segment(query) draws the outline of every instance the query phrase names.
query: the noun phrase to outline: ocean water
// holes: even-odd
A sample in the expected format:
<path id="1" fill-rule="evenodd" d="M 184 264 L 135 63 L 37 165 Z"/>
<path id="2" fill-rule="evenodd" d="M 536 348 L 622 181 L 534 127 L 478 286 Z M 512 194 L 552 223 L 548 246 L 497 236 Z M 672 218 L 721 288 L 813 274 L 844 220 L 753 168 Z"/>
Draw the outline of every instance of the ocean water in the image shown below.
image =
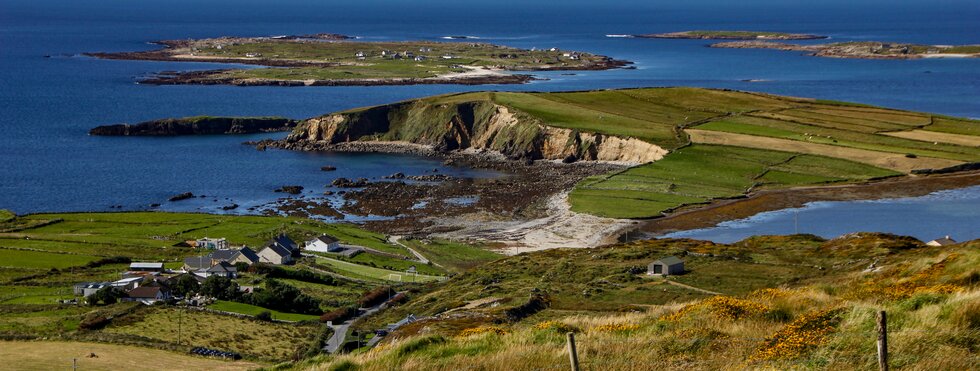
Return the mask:
<path id="1" fill-rule="evenodd" d="M 980 60 L 873 61 L 817 58 L 781 51 L 708 49 L 705 41 L 608 38 L 607 34 L 653 33 L 693 29 L 754 29 L 828 34 L 835 40 L 877 40 L 949 44 L 980 43 L 980 7 L 973 1 L 830 1 L 817 4 L 779 1 L 731 2 L 717 0 L 596 2 L 576 0 L 556 5 L 549 1 L 362 1 L 347 3 L 288 0 L 139 1 L 109 0 L 99 2 L 18 0 L 0 0 L 0 206 L 20 213 L 54 211 L 100 211 L 117 204 L 128 210 L 145 209 L 150 203 L 163 203 L 165 209 L 214 211 L 224 204 L 259 205 L 282 196 L 271 191 L 282 185 L 302 185 L 315 194 L 335 177 L 378 177 L 396 172 L 416 174 L 437 170 L 459 176 L 493 176 L 464 169 L 447 168 L 432 159 L 396 155 L 307 153 L 272 150 L 261 152 L 240 144 L 246 140 L 283 135 L 135 138 L 90 137 L 85 132 L 96 125 L 195 115 L 277 115 L 302 119 L 333 111 L 443 93 L 482 89 L 544 91 L 653 86 L 693 86 L 728 88 L 851 101 L 980 119 Z M 135 84 L 137 78 L 161 71 L 218 68 L 215 64 L 99 60 L 80 56 L 83 52 L 155 49 L 147 42 L 164 39 L 295 34 L 331 32 L 360 36 L 367 40 L 439 40 L 448 35 L 474 35 L 483 41 L 522 47 L 555 47 L 599 53 L 636 62 L 636 70 L 538 74 L 550 79 L 520 86 L 274 87 L 184 86 L 147 86 Z M 187 191 L 209 196 L 192 202 L 167 204 L 168 196 Z M 336 173 L 319 172 L 322 165 L 338 166 Z"/>
<path id="2" fill-rule="evenodd" d="M 690 238 L 725 243 L 733 243 L 754 235 L 781 235 L 799 233 L 807 233 L 829 238 L 855 232 L 881 232 L 912 236 L 925 242 L 948 235 L 956 241 L 966 241 L 980 238 L 980 185 L 966 188 L 935 192 L 925 196 L 889 199 L 852 201 L 826 201 L 810 202 L 799 208 L 792 208 L 760 213 L 748 218 L 724 222 L 714 227 L 676 232 L 656 237 L 673 238 Z"/>

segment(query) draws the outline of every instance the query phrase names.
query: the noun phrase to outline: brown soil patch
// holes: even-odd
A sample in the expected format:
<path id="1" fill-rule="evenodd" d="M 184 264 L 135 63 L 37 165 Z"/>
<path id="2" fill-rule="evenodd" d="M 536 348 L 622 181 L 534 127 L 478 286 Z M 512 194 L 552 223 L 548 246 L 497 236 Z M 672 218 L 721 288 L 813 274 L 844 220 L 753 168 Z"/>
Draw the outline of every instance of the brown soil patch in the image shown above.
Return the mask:
<path id="1" fill-rule="evenodd" d="M 967 146 L 980 147 L 980 137 L 975 136 L 938 132 L 923 130 L 913 130 L 911 131 L 885 132 L 878 133 L 881 134 L 896 137 L 921 141 L 928 142 L 948 143 L 953 144 Z"/>
<path id="2" fill-rule="evenodd" d="M 902 154 L 882 152 L 838 146 L 797 141 L 784 139 L 764 137 L 742 134 L 692 129 L 685 131 L 690 135 L 691 141 L 695 143 L 725 145 L 791 152 L 803 153 L 845 159 L 906 173 L 916 169 L 938 169 L 963 164 L 961 161 L 925 157 L 909 158 Z"/>

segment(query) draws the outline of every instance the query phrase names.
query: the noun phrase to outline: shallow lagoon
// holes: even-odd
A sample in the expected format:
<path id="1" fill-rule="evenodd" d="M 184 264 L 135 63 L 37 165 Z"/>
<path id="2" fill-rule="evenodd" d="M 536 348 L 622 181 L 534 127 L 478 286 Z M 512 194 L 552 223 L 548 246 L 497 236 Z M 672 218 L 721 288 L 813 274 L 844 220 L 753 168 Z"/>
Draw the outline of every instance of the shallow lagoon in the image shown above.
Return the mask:
<path id="1" fill-rule="evenodd" d="M 947 235 L 958 241 L 965 241 L 980 238 L 980 185 L 961 189 L 941 191 L 918 197 L 854 201 L 825 201 L 811 202 L 800 208 L 792 208 L 760 213 L 748 218 L 724 222 L 714 227 L 670 233 L 659 237 L 703 239 L 721 243 L 735 242 L 754 235 L 780 235 L 798 233 L 810 233 L 826 238 L 832 238 L 848 233 L 862 231 L 892 233 L 913 236 L 923 241 L 927 241 Z"/>

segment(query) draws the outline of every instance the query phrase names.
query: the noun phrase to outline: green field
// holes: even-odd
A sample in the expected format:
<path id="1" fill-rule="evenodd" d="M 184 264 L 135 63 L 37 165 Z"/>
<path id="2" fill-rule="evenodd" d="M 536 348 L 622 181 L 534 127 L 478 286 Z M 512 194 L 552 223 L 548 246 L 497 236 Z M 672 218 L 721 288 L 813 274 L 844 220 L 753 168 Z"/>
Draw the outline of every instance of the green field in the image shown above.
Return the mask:
<path id="1" fill-rule="evenodd" d="M 328 266 L 340 273 L 354 278 L 378 281 L 415 282 L 420 282 L 439 281 L 445 279 L 444 277 L 435 276 L 431 276 L 423 274 L 409 274 L 404 271 L 397 271 L 372 267 L 348 262 L 330 258 L 319 257 L 315 260 L 320 264 Z"/>
<path id="2" fill-rule="evenodd" d="M 308 321 L 316 321 L 319 317 L 314 315 L 310 315 L 290 313 L 286 313 L 268 309 L 252 305 L 235 302 L 223 301 L 220 300 L 208 306 L 209 309 L 226 312 L 236 313 L 255 316 L 263 312 L 270 312 L 273 319 L 277 320 L 293 322 Z"/>
<path id="3" fill-rule="evenodd" d="M 401 242 L 411 247 L 434 263 L 447 269 L 454 272 L 462 272 L 479 265 L 501 258 L 502 255 L 477 247 L 446 240 L 436 239 L 427 244 L 421 241 L 412 239 L 403 239 Z"/>
<path id="4" fill-rule="evenodd" d="M 681 206 L 708 202 L 712 199 L 738 196 L 758 187 L 784 187 L 835 182 L 864 180 L 872 178 L 899 175 L 898 173 L 854 162 L 826 157 L 735 147 L 707 145 L 693 145 L 676 151 L 662 160 L 610 175 L 593 177 L 580 182 L 572 192 L 570 198 L 573 210 L 607 217 L 626 218 L 638 218 L 651 217 Z"/>

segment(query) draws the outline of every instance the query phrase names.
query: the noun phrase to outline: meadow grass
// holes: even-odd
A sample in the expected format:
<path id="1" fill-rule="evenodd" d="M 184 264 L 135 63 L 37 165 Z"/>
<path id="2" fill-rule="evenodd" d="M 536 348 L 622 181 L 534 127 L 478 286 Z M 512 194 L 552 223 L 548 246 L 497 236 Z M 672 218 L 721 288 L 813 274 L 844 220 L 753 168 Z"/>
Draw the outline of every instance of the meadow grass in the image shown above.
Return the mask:
<path id="1" fill-rule="evenodd" d="M 84 265 L 92 261 L 97 260 L 97 257 L 85 255 L 65 254 L 37 251 L 31 251 L 8 249 L 0 248 L 0 265 L 5 267 L 24 268 L 64 268 Z"/>
<path id="2" fill-rule="evenodd" d="M 263 312 L 270 312 L 273 319 L 277 320 L 293 322 L 308 321 L 318 320 L 318 316 L 312 315 L 289 313 L 285 313 L 248 304 L 220 300 L 208 305 L 209 309 L 220 311 L 243 314 L 251 316 L 255 316 Z"/>
<path id="3" fill-rule="evenodd" d="M 414 239 L 402 239 L 401 242 L 413 248 L 432 262 L 446 268 L 447 270 L 455 272 L 461 272 L 490 261 L 500 259 L 501 255 L 477 246 L 473 246 L 442 239 L 435 239 L 429 240 L 427 244 L 422 241 Z"/>
<path id="4" fill-rule="evenodd" d="M 230 361 L 196 356 L 152 348 L 83 342 L 49 341 L 2 341 L 0 345 L 0 359 L 4 360 L 4 368 L 11 371 L 28 370 L 42 370 L 71 369 L 74 363 L 79 369 L 94 370 L 144 369 L 150 361 L 156 369 L 204 369 L 217 371 L 251 369 L 265 366 L 261 363 L 246 361 Z M 91 354 L 97 354 L 97 358 L 87 357 Z"/>
<path id="5" fill-rule="evenodd" d="M 191 310 L 168 308 L 149 308 L 146 313 L 140 313 L 141 317 L 134 322 L 111 326 L 102 331 L 109 333 L 128 334 L 150 338 L 169 343 L 176 344 L 178 337 L 178 325 L 180 324 L 181 345 L 190 346 L 199 346 L 236 352 L 268 360 L 277 360 L 288 359 L 306 348 L 316 335 L 318 329 L 317 325 L 271 323 L 248 319 Z"/>
<path id="6" fill-rule="evenodd" d="M 331 258 L 317 257 L 316 262 L 330 267 L 345 275 L 350 275 L 355 278 L 359 278 L 377 281 L 386 281 L 409 282 L 419 282 L 438 281 L 444 279 L 443 277 L 433 276 L 422 274 L 410 274 L 403 271 L 398 271 L 367 266 L 348 262 Z"/>
<path id="7" fill-rule="evenodd" d="M 864 369 L 875 367 L 875 314 L 881 309 L 889 313 L 889 349 L 891 367 L 910 369 L 975 369 L 979 362 L 975 356 L 975 345 L 980 338 L 980 283 L 975 278 L 980 255 L 974 244 L 932 249 L 923 245 L 879 251 L 871 246 L 894 243 L 894 237 L 870 234 L 823 242 L 800 236 L 795 240 L 779 237 L 752 239 L 752 247 L 711 245 L 689 246 L 699 251 L 712 251 L 719 257 L 731 254 L 764 254 L 769 251 L 800 255 L 828 264 L 845 263 L 800 281 L 794 280 L 760 289 L 742 288 L 739 294 L 712 296 L 649 306 L 633 306 L 630 311 L 574 312 L 548 310 L 519 321 L 491 321 L 463 323 L 457 329 L 440 324 L 465 316 L 447 316 L 396 332 L 371 351 L 319 360 L 300 365 L 299 369 L 328 370 L 344 367 L 362 370 L 405 369 L 409 370 L 496 369 L 533 370 L 568 367 L 565 332 L 575 332 L 579 361 L 584 369 L 676 368 L 715 369 Z M 692 274 L 707 277 L 732 259 L 718 259 L 718 265 L 702 266 L 707 272 L 692 269 Z M 617 257 L 638 255 L 641 249 L 615 249 Z M 864 272 L 865 262 L 879 261 L 880 271 Z M 724 269 L 734 272 L 752 270 L 747 267 L 732 266 Z M 469 314 L 469 318 L 478 318 L 485 310 Z M 555 254 L 536 253 L 535 260 Z M 799 265 L 783 265 L 784 269 L 798 269 Z M 581 255 L 594 256 L 602 248 Z M 520 257 L 506 258 L 511 265 Z M 845 245 L 853 245 L 853 249 L 837 249 Z M 723 282 L 734 279 L 723 275 Z"/>

